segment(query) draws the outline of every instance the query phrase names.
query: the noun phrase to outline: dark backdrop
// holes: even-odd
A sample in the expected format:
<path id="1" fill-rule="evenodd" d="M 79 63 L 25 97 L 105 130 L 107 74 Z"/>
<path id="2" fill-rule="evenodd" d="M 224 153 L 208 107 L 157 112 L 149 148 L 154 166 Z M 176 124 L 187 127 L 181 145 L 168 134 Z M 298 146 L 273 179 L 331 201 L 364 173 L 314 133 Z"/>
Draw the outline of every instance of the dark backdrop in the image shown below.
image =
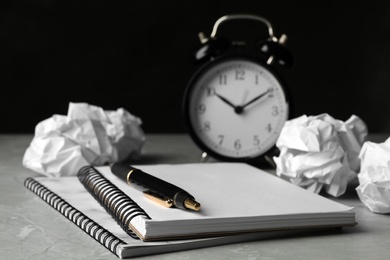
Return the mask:
<path id="1" fill-rule="evenodd" d="M 295 65 L 287 77 L 291 87 L 295 103 L 295 117 L 303 114 L 314 115 L 326 112 L 338 119 L 345 120 L 355 113 L 368 124 L 370 132 L 390 132 L 390 9 L 385 1 L 283 1 L 277 0 L 197 1 L 81 1 L 32 0 L 28 1 L 2 1 L 0 11 L 0 82 L 1 86 L 0 105 L 0 132 L 32 133 L 37 123 L 55 114 L 66 114 L 69 102 L 85 102 L 109 109 L 123 107 L 142 119 L 144 132 L 184 132 L 185 128 L 181 115 L 181 100 L 185 86 L 194 68 L 189 56 L 198 44 L 197 34 L 200 30 L 209 34 L 216 19 L 225 14 L 238 13 L 250 13 L 260 15 L 270 20 L 274 27 L 276 36 L 285 33 L 290 37 L 287 44 L 295 59 Z M 251 36 L 257 31 L 247 31 Z"/>

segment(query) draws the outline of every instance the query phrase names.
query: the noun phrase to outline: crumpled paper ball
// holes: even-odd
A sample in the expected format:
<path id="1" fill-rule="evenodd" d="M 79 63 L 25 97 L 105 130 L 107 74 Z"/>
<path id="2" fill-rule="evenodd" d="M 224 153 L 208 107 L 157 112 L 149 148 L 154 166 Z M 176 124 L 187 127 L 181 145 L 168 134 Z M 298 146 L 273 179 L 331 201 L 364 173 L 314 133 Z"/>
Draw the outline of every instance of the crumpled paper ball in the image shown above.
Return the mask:
<path id="1" fill-rule="evenodd" d="M 348 182 L 355 178 L 360 166 L 359 153 L 367 135 L 367 128 L 365 123 L 358 117 L 353 115 L 345 122 L 335 119 L 329 115 L 324 113 L 317 116 L 308 116 L 304 115 L 286 122 L 277 141 L 276 145 L 279 149 L 280 153 L 278 157 L 274 157 L 277 175 L 313 192 L 318 193 L 324 188 L 328 194 L 337 197 L 345 193 Z"/>
<path id="2" fill-rule="evenodd" d="M 367 206 L 371 211 L 378 213 L 390 213 L 390 137 L 383 143 L 365 142 L 362 148 L 359 156 L 361 160 L 361 169 L 358 175 L 359 185 L 356 190 L 360 199 L 366 207 Z"/>
<path id="3" fill-rule="evenodd" d="M 100 107 L 83 103 L 69 103 L 67 116 L 63 115 L 55 115 L 38 123 L 35 129 L 35 135 L 29 146 L 25 152 L 23 159 L 23 165 L 27 168 L 47 176 L 57 177 L 62 176 L 76 175 L 78 171 L 82 166 L 89 165 L 99 166 L 104 164 L 116 162 L 138 157 L 145 141 L 145 136 L 141 127 L 141 120 L 134 116 L 124 109 L 120 108 L 115 111 L 105 111 Z"/>

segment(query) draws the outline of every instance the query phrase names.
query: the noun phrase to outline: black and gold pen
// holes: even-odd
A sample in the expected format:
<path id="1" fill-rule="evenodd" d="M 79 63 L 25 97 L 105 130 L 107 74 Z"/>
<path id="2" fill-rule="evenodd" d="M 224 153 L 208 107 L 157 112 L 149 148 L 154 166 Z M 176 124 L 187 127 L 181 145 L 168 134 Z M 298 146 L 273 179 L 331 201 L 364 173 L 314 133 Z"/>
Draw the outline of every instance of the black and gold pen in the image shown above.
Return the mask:
<path id="1" fill-rule="evenodd" d="M 111 169 L 112 173 L 129 184 L 134 183 L 141 185 L 150 190 L 144 191 L 145 196 L 154 201 L 166 207 L 172 207 L 174 206 L 178 208 L 199 211 L 201 206 L 194 198 L 194 197 L 184 190 L 172 184 L 146 173 L 139 169 L 133 167 L 129 165 L 122 163 L 115 163 L 111 165 Z"/>

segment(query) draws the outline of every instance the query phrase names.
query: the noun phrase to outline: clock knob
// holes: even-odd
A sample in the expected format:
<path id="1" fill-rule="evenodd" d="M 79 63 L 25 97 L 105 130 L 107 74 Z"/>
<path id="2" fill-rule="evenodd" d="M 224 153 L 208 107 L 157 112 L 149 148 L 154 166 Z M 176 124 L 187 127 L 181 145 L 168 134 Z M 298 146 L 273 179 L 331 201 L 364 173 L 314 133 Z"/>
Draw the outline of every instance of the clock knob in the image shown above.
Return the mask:
<path id="1" fill-rule="evenodd" d="M 284 33 L 279 39 L 280 40 L 274 40 L 277 38 L 270 38 L 264 42 L 265 41 L 263 41 L 258 44 L 261 52 L 268 56 L 267 64 L 271 64 L 276 62 L 287 67 L 292 67 L 293 63 L 293 58 L 291 53 L 286 49 L 285 44 L 287 37 Z"/>

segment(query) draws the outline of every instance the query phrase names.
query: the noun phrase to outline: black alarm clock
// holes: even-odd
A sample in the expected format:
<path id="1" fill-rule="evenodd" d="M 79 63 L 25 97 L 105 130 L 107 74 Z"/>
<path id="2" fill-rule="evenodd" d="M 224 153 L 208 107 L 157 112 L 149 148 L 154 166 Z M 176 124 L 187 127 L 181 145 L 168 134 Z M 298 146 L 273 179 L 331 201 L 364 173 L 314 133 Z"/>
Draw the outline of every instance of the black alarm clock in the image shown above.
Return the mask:
<path id="1" fill-rule="evenodd" d="M 272 26 L 269 21 L 262 17 L 248 14 L 234 14 L 221 17 L 215 23 L 210 37 L 206 37 L 200 32 L 201 47 L 194 54 L 195 60 L 201 64 L 189 82 L 184 95 L 183 110 L 188 131 L 193 140 L 204 153 L 216 159 L 224 161 L 247 162 L 260 165 L 268 162 L 273 165 L 272 157 L 276 151 L 275 144 L 284 125 L 291 115 L 291 100 L 285 81 L 275 68 L 277 64 L 290 67 L 293 61 L 292 56 L 285 47 L 286 36 L 282 35 L 278 40 L 274 35 Z M 242 41 L 236 42 L 217 36 L 217 32 L 220 26 L 227 21 L 241 20 L 244 19 L 259 22 L 266 27 L 268 34 L 252 45 Z"/>

